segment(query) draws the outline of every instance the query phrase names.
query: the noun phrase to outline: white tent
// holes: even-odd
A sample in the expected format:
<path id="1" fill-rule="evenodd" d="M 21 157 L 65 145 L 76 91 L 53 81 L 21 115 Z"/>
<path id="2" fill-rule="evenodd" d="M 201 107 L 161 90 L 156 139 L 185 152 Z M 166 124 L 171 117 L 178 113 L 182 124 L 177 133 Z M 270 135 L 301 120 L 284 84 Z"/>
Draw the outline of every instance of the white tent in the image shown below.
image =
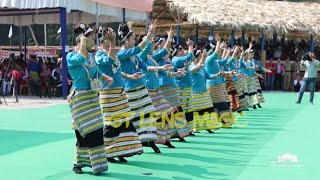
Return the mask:
<path id="1" fill-rule="evenodd" d="M 23 26 L 33 24 L 60 24 L 59 13 L 59 8 L 66 8 L 67 14 L 67 23 L 77 23 L 80 21 L 84 23 L 92 23 L 97 21 L 96 16 L 99 15 L 99 22 L 118 22 L 123 20 L 123 8 L 117 7 L 107 6 L 103 4 L 97 3 L 90 0 L 0 0 L 0 24 L 13 24 L 19 26 Z M 135 21 L 143 21 L 147 19 L 147 14 L 146 12 L 128 9 L 126 9 L 125 11 L 126 20 Z"/>

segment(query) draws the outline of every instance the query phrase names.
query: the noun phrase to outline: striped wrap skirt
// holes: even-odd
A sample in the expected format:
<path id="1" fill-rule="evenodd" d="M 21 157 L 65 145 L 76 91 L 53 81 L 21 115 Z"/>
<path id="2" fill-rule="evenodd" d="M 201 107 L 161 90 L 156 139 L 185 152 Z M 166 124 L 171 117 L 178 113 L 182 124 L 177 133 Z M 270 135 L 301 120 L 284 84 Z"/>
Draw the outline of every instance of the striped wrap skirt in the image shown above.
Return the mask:
<path id="1" fill-rule="evenodd" d="M 165 141 L 170 141 L 171 138 L 169 129 L 169 125 L 173 128 L 174 121 L 170 122 L 171 120 L 171 116 L 174 116 L 174 113 L 177 112 L 177 108 L 173 105 L 172 105 L 166 100 L 162 94 L 159 89 L 148 89 L 153 104 L 156 110 L 156 112 L 159 116 L 160 117 L 157 122 L 157 128 L 158 140 L 155 142 L 158 144 L 163 144 L 167 142 Z M 165 121 L 168 120 L 170 121 Z"/>
<path id="2" fill-rule="evenodd" d="M 237 111 L 240 107 L 240 103 L 238 94 L 237 89 L 232 77 L 226 77 L 226 88 L 228 96 L 230 103 L 230 107 L 232 111 Z"/>
<path id="3" fill-rule="evenodd" d="M 239 96 L 240 108 L 237 110 L 242 111 L 247 111 L 249 107 L 249 105 L 247 99 L 246 99 L 244 94 L 243 87 L 244 83 L 243 82 L 244 80 L 239 78 L 239 80 L 237 81 L 235 81 L 235 85 L 237 89 L 238 95 Z"/>
<path id="4" fill-rule="evenodd" d="M 132 114 L 133 117 L 132 122 L 138 134 L 141 141 L 142 142 L 154 141 L 158 139 L 157 132 L 156 123 L 157 119 L 151 116 L 156 112 L 156 110 L 152 103 L 152 100 L 149 95 L 148 90 L 144 87 L 146 86 L 141 86 L 136 88 L 125 91 L 129 102 L 129 106 L 131 110 Z"/>
<path id="5" fill-rule="evenodd" d="M 254 75 L 253 77 L 251 77 L 247 78 L 247 85 L 249 93 L 249 106 L 252 106 L 258 104 L 257 94 L 256 79 Z"/>
<path id="6" fill-rule="evenodd" d="M 219 122 L 222 122 L 222 127 L 229 127 L 233 125 L 234 123 L 234 117 L 229 105 L 225 101 L 225 92 L 224 94 L 225 88 L 225 84 L 219 84 L 217 85 L 207 85 L 208 92 L 211 98 L 214 107 L 219 116 Z"/>
<path id="7" fill-rule="evenodd" d="M 179 94 L 180 100 L 182 104 L 182 108 L 183 110 L 186 114 L 186 116 L 190 132 L 193 130 L 193 110 L 194 106 L 192 96 L 192 88 L 181 88 L 177 87 L 177 93 Z"/>
<path id="8" fill-rule="evenodd" d="M 73 90 L 68 96 L 68 100 L 69 106 L 71 110 L 72 116 L 72 124 L 73 128 L 76 132 L 77 142 L 75 157 L 74 162 L 74 167 L 91 167 L 94 174 L 101 173 L 108 170 L 107 160 L 103 144 L 103 122 L 99 102 L 98 93 L 88 90 L 81 91 L 77 91 Z"/>
<path id="9" fill-rule="evenodd" d="M 185 113 L 182 108 L 182 104 L 181 104 L 179 96 L 177 92 L 176 87 L 172 86 L 160 86 L 160 90 L 163 95 L 170 104 L 175 106 L 178 110 L 174 115 L 175 116 L 170 118 L 174 118 L 174 127 L 172 127 L 169 123 L 169 129 L 171 137 L 172 138 L 176 138 L 178 137 L 183 138 L 189 135 L 189 129 L 185 114 Z"/>
<path id="10" fill-rule="evenodd" d="M 99 129 L 103 128 L 103 121 L 100 107 L 98 93 L 91 91 L 73 91 L 69 94 L 68 99 L 69 107 L 70 107 L 72 115 L 72 125 L 74 130 L 78 130 L 82 137 L 84 137 L 88 134 Z"/>
<path id="11" fill-rule="evenodd" d="M 106 154 L 108 158 L 123 157 L 129 157 L 135 155 L 139 155 L 143 153 L 143 150 L 141 142 L 135 128 L 132 123 L 131 109 L 130 109 L 127 96 L 123 88 L 114 88 L 116 89 L 104 90 L 100 91 L 100 104 L 105 124 L 104 131 L 104 142 Z"/>
<path id="12" fill-rule="evenodd" d="M 255 77 L 256 81 L 256 85 L 257 93 L 257 97 L 258 103 L 262 103 L 265 102 L 264 96 L 263 96 L 261 87 L 260 83 L 259 78 L 258 76 Z"/>
<path id="13" fill-rule="evenodd" d="M 193 93 L 194 110 L 193 115 L 193 129 L 194 131 L 205 130 L 209 130 L 218 129 L 219 127 L 218 118 L 218 114 L 214 111 L 213 104 L 209 95 L 208 92 L 202 92 L 198 93 Z"/>

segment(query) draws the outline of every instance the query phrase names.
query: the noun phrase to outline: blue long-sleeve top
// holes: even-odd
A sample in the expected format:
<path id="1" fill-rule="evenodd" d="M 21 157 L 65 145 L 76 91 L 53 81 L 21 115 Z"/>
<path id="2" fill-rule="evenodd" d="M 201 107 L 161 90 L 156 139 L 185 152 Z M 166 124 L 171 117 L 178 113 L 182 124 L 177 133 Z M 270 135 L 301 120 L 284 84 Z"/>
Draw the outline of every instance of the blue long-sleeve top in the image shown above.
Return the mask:
<path id="1" fill-rule="evenodd" d="M 121 63 L 121 71 L 125 73 L 131 75 L 135 73 L 140 72 L 143 70 L 147 71 L 147 65 L 137 56 L 143 56 L 148 54 L 151 49 L 150 46 L 146 46 L 142 51 L 139 46 L 135 46 L 135 47 L 118 51 L 117 56 Z M 142 78 L 135 80 L 128 79 L 124 79 L 125 86 L 125 90 L 129 90 L 140 86 L 145 86 L 144 82 Z"/>
<path id="2" fill-rule="evenodd" d="M 120 70 L 121 65 L 119 61 L 120 60 L 115 60 L 115 59 L 109 56 L 102 50 L 98 50 L 95 55 L 95 59 L 98 67 L 100 71 L 114 79 L 114 82 L 109 88 L 108 85 L 109 82 L 102 80 L 101 82 L 103 90 L 108 89 L 112 89 L 117 88 L 124 87 L 124 81 L 121 75 L 121 68 Z"/>
<path id="3" fill-rule="evenodd" d="M 163 75 L 167 74 L 165 72 L 161 70 L 157 72 L 153 71 L 148 72 L 147 70 L 142 69 L 142 73 L 145 74 L 143 80 L 147 89 L 159 89 L 160 87 L 158 77 L 161 73 Z M 140 53 L 138 56 L 140 60 L 148 66 L 159 66 L 157 62 L 153 58 L 149 56 L 145 53 Z M 147 50 L 151 49 L 153 44 L 149 43 L 147 45 Z M 163 57 L 164 56 L 169 53 L 167 52 L 169 51 L 165 51 L 166 53 L 167 54 L 163 53 Z"/>
<path id="4" fill-rule="evenodd" d="M 258 70 L 263 70 L 263 68 L 264 68 L 260 62 L 255 59 L 251 60 L 253 64 L 253 65 L 257 65 L 258 66 Z M 256 72 L 256 68 L 254 71 Z"/>
<path id="5" fill-rule="evenodd" d="M 188 63 L 194 59 L 193 53 L 189 53 L 185 56 L 179 57 L 174 57 L 172 61 L 172 64 L 174 68 L 174 71 L 177 72 L 179 68 L 180 69 L 185 68 L 185 63 Z M 180 88 L 188 88 L 192 87 L 191 73 L 190 72 L 188 68 L 186 68 L 185 71 L 185 76 L 181 77 L 175 77 L 174 80 L 175 84 Z"/>
<path id="6" fill-rule="evenodd" d="M 88 70 L 91 78 L 94 79 L 99 78 L 100 80 L 103 74 L 98 68 L 95 63 L 94 57 L 92 54 L 88 54 L 90 58 L 88 60 L 86 56 L 79 52 L 69 52 L 66 57 L 67 61 L 68 70 L 70 75 L 73 80 L 73 88 L 76 90 L 90 90 L 90 82 L 89 80 L 84 66 L 87 66 L 91 64 L 91 62 L 93 62 L 93 66 L 92 67 L 88 66 Z"/>
<path id="7" fill-rule="evenodd" d="M 239 67 L 237 66 L 234 58 L 232 57 L 230 57 L 227 62 L 227 66 L 228 66 L 230 71 L 239 71 Z M 233 79 L 234 81 L 238 81 L 239 80 L 237 76 L 235 75 L 234 74 Z"/>
<path id="8" fill-rule="evenodd" d="M 191 63 L 189 67 L 190 73 L 191 71 L 192 82 L 193 93 L 199 93 L 206 92 L 207 90 L 206 85 L 206 81 L 205 72 L 204 68 L 201 68 L 197 70 L 193 73 L 192 74 L 191 69 L 196 66 L 194 63 Z"/>
<path id="9" fill-rule="evenodd" d="M 39 70 L 39 66 L 38 62 L 30 62 L 29 65 L 28 70 L 30 71 L 39 72 L 40 68 Z"/>
<path id="10" fill-rule="evenodd" d="M 206 76 L 207 79 L 206 84 L 209 85 L 214 85 L 223 84 L 224 82 L 224 78 L 221 76 L 219 76 L 213 79 L 212 76 L 219 73 L 222 66 L 227 63 L 227 60 L 223 58 L 224 59 L 218 59 L 218 55 L 215 51 L 212 55 L 208 56 L 205 62 L 205 71 L 207 75 Z"/>
<path id="11" fill-rule="evenodd" d="M 245 63 L 243 59 L 241 59 L 239 60 L 240 66 L 240 71 L 241 73 L 246 75 L 250 77 L 253 77 L 254 75 L 254 70 L 252 69 L 248 69 L 248 67 L 253 67 L 253 65 L 251 61 L 249 60 L 246 62 Z"/>
<path id="12" fill-rule="evenodd" d="M 163 57 L 167 55 L 163 55 L 168 53 L 168 50 L 165 48 L 163 48 L 163 49 L 155 51 L 152 56 L 153 59 L 156 60 L 160 67 L 167 64 L 171 64 L 169 65 L 173 66 L 172 62 L 167 62 Z M 162 86 L 175 86 L 174 79 L 172 76 L 169 76 L 165 73 L 160 73 L 159 76 L 159 85 Z"/>

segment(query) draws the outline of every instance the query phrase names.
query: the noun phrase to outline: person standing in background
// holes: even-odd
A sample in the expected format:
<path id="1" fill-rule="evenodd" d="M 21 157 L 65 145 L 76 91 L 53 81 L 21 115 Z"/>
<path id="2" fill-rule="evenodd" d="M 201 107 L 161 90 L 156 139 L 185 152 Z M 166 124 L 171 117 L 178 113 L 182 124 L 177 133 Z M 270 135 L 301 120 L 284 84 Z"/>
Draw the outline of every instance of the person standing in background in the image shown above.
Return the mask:
<path id="1" fill-rule="evenodd" d="M 291 65 L 290 59 L 291 58 L 287 57 L 285 62 L 284 65 L 284 71 L 285 69 L 284 76 L 284 86 L 283 86 L 285 91 L 289 91 L 290 90 L 290 86 L 292 81 L 291 80 L 291 68 L 292 70 Z"/>
<path id="2" fill-rule="evenodd" d="M 269 63 L 266 63 L 266 68 L 271 70 L 271 72 L 269 73 L 267 73 L 267 87 L 266 87 L 268 91 L 274 90 L 275 73 L 276 69 L 276 64 L 274 63 L 272 58 L 270 58 Z"/>
<path id="3" fill-rule="evenodd" d="M 320 62 L 319 61 L 315 59 L 315 54 L 313 53 L 309 53 L 303 57 L 300 63 L 300 66 L 304 66 L 306 68 L 302 84 L 300 88 L 298 100 L 297 99 L 296 104 L 300 104 L 305 90 L 307 85 L 310 85 L 310 103 L 313 105 L 314 94 L 316 81 L 317 77 L 317 69 L 319 68 L 320 64 Z"/>
<path id="4" fill-rule="evenodd" d="M 279 58 L 277 59 L 276 70 L 275 80 L 276 84 L 276 90 L 283 90 L 283 84 L 284 70 L 284 66 L 281 62 L 281 59 Z"/>
<path id="5" fill-rule="evenodd" d="M 294 61 L 291 65 L 291 80 L 290 80 L 291 82 L 295 80 L 293 79 L 296 78 L 300 70 L 300 66 L 299 61 L 295 60 L 297 61 Z M 290 90 L 295 90 L 295 89 L 294 85 L 291 85 Z"/>

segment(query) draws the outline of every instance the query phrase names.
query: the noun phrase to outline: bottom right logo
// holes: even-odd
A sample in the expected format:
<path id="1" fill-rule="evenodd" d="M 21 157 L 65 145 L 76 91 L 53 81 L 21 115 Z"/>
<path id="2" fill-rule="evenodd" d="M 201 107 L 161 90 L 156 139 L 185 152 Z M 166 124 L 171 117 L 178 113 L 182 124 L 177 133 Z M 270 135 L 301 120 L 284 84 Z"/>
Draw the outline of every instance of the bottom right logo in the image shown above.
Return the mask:
<path id="1" fill-rule="evenodd" d="M 286 154 L 279 155 L 276 160 L 271 162 L 271 165 L 274 167 L 302 167 L 304 166 L 302 162 L 300 160 L 299 162 L 298 156 L 290 153 L 284 153 Z"/>

